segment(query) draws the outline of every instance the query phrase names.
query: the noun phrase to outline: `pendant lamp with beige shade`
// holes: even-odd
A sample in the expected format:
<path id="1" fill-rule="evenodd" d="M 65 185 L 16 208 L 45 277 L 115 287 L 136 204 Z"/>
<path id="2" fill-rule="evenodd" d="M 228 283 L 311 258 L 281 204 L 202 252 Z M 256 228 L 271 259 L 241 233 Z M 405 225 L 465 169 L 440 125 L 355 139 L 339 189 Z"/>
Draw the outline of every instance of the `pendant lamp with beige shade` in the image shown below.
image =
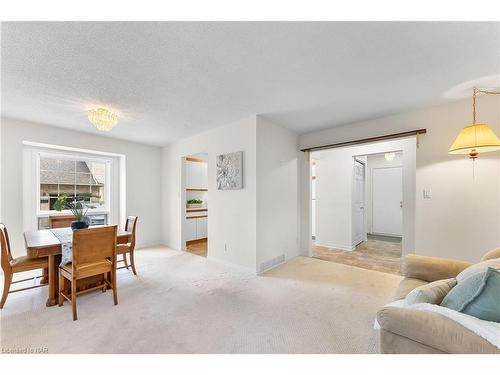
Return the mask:
<path id="1" fill-rule="evenodd" d="M 500 95 L 500 91 L 492 91 L 475 88 L 473 90 L 473 120 L 472 124 L 463 128 L 458 135 L 448 152 L 451 154 L 468 154 L 471 159 L 476 159 L 480 153 L 482 153 L 500 150 L 500 140 L 488 124 L 484 123 L 476 123 L 476 98 L 478 94 L 496 95 Z"/>

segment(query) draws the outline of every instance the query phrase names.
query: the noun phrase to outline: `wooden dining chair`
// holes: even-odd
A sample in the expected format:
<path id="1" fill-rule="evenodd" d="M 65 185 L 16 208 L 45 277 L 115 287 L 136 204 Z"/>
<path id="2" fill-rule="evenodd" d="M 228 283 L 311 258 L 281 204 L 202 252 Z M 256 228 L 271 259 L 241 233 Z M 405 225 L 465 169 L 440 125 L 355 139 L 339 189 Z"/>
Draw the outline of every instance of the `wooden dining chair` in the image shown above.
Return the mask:
<path id="1" fill-rule="evenodd" d="M 116 249 L 117 225 L 76 230 L 73 232 L 72 253 L 72 263 L 59 266 L 59 306 L 62 306 L 65 299 L 71 302 L 73 313 L 73 320 L 77 320 L 77 305 L 76 303 L 77 295 L 100 289 L 105 292 L 108 287 L 113 290 L 114 306 L 118 303 L 117 297 L 116 274 Z M 94 287 L 77 292 L 77 280 L 99 275 L 103 275 L 102 282 Z M 68 283 L 70 284 L 70 292 L 65 289 Z M 108 275 L 111 275 L 110 280 Z"/>
<path id="2" fill-rule="evenodd" d="M 117 268 L 118 269 L 122 269 L 124 268 L 129 269 L 131 266 L 134 275 L 138 275 L 137 274 L 135 266 L 134 253 L 135 248 L 136 226 L 138 218 L 137 216 L 128 216 L 126 222 L 125 231 L 131 233 L 131 238 L 129 243 L 123 244 L 117 244 L 117 255 L 122 254 L 122 259 L 117 262 L 124 262 L 125 265 Z M 129 254 L 130 261 L 130 267 L 129 265 L 127 259 L 127 254 Z"/>
<path id="3" fill-rule="evenodd" d="M 9 238 L 7 230 L 4 224 L 0 223 L 1 266 L 4 274 L 4 284 L 2 297 L 0 301 L 0 309 L 2 309 L 6 301 L 8 294 L 40 287 L 47 285 L 41 283 L 37 285 L 11 290 L 10 289 L 11 284 L 34 280 L 44 277 L 42 275 L 15 281 L 12 281 L 15 273 L 30 271 L 38 269 L 48 269 L 48 261 L 47 257 L 41 258 L 30 258 L 26 256 L 23 256 L 15 258 L 12 257 Z"/>
<path id="4" fill-rule="evenodd" d="M 51 229 L 58 228 L 63 228 L 70 227 L 72 222 L 76 220 L 75 216 L 73 215 L 52 215 L 50 216 L 49 217 L 49 226 Z"/>

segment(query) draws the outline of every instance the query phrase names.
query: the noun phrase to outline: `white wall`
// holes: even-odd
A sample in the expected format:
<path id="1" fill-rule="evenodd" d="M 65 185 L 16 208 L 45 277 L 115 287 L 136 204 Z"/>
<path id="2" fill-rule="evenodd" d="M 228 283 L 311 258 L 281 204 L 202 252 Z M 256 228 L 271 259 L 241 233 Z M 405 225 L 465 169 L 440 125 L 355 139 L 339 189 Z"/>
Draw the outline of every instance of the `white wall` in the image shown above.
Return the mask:
<path id="1" fill-rule="evenodd" d="M 416 161 L 416 185 L 415 254 L 430 255 L 477 261 L 484 252 L 500 244 L 499 196 L 499 152 L 482 154 L 476 162 L 476 178 L 472 179 L 472 162 L 462 155 L 448 155 L 447 150 L 463 126 L 470 122 L 471 114 L 470 100 L 466 99 L 439 106 L 333 128 L 300 136 L 299 140 L 301 148 L 376 136 L 421 128 L 427 128 L 428 133 L 420 137 L 420 146 L 417 150 Z M 478 109 L 479 121 L 489 123 L 496 132 L 500 134 L 500 101 L 498 97 L 481 97 Z M 422 191 L 426 188 L 432 189 L 433 199 L 423 199 Z M 305 231 L 304 227 L 310 224 L 305 215 L 302 221 L 301 233 Z M 302 204 L 308 202 L 310 197 L 303 191 Z M 307 167 L 302 163 L 302 175 Z"/>
<path id="2" fill-rule="evenodd" d="M 348 250 L 352 250 L 352 205 L 353 183 L 353 165 L 355 156 L 403 150 L 403 198 L 406 203 L 403 213 L 403 254 L 412 253 L 415 246 L 414 242 L 415 214 L 415 138 L 407 138 L 346 147 L 320 151 L 316 169 L 317 176 L 316 183 L 316 244 L 320 245 Z"/>
<path id="3" fill-rule="evenodd" d="M 333 149 L 313 154 L 313 156 L 316 160 L 316 226 L 315 241 L 317 245 L 346 250 L 352 250 L 352 187 L 353 155 L 350 149 Z"/>
<path id="4" fill-rule="evenodd" d="M 256 116 L 251 117 L 225 126 L 216 128 L 182 140 L 163 148 L 162 157 L 162 193 L 164 200 L 162 205 L 163 219 L 163 226 L 162 230 L 164 243 L 176 250 L 182 250 L 182 242 L 181 231 L 183 208 L 181 175 L 182 157 L 189 155 L 203 153 L 208 154 L 208 187 L 210 199 L 210 207 L 208 223 L 208 258 L 214 259 L 238 265 L 254 271 L 256 267 Z M 216 183 L 216 156 L 222 154 L 243 150 L 243 190 L 217 190 Z"/>
<path id="5" fill-rule="evenodd" d="M 299 240 L 298 235 L 298 214 L 299 210 L 298 197 L 298 158 L 301 154 L 298 150 L 298 138 L 297 134 L 274 124 L 261 116 L 257 116 L 257 235 L 257 271 L 263 271 L 261 264 L 284 254 L 286 261 L 298 255 Z"/>
<path id="6" fill-rule="evenodd" d="M 137 215 L 139 219 L 137 231 L 137 246 L 141 247 L 161 244 L 160 185 L 161 161 L 161 148 L 103 137 L 24 121 L 2 118 L 1 160 L 2 204 L 2 219 L 8 228 L 14 254 L 19 255 L 25 253 L 23 235 L 23 202 L 23 141 L 27 141 L 122 154 L 126 156 L 126 192 L 127 196 L 126 211 L 127 215 Z"/>
<path id="7" fill-rule="evenodd" d="M 246 119 L 208 131 L 172 144 L 163 149 L 163 167 L 162 192 L 165 198 L 163 205 L 163 224 L 164 242 L 173 249 L 181 250 L 183 241 L 181 236 L 182 210 L 182 175 L 181 171 L 182 157 L 197 153 L 208 153 L 208 176 L 210 203 L 208 226 L 208 258 L 241 266 L 253 272 L 261 271 L 260 264 L 282 254 L 288 259 L 297 255 L 298 241 L 298 158 L 302 154 L 297 150 L 298 136 L 294 133 L 269 122 L 264 118 L 252 116 Z M 216 189 L 216 155 L 243 150 L 243 189 L 222 191 Z"/>
<path id="8" fill-rule="evenodd" d="M 365 196 L 366 202 L 365 206 L 366 220 L 366 227 L 367 233 L 372 233 L 372 183 L 373 169 L 376 168 L 403 167 L 403 157 L 401 152 L 397 152 L 393 160 L 386 160 L 384 154 L 371 155 L 367 157 L 366 172 L 366 180 L 365 189 L 366 193 Z"/>

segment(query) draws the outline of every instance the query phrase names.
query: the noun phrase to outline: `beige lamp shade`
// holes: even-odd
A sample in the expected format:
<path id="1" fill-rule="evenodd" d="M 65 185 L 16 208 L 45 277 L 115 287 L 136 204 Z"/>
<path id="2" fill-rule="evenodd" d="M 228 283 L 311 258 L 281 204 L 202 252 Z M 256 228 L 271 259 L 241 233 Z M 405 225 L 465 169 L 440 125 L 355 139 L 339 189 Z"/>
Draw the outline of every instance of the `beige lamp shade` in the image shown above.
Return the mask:
<path id="1" fill-rule="evenodd" d="M 481 153 L 495 151 L 500 149 L 500 141 L 492 129 L 486 124 L 474 124 L 463 128 L 448 151 L 451 154 L 469 154 L 471 158 L 476 158 L 478 153 Z"/>

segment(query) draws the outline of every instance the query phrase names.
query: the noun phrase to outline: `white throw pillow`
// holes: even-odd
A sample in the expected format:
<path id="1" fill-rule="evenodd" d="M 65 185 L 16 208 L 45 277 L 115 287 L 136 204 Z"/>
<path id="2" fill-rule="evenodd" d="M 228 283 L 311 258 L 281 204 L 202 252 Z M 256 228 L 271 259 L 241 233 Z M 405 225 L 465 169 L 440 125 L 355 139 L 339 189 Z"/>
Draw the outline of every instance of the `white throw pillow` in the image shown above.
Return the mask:
<path id="1" fill-rule="evenodd" d="M 418 303 L 426 303 L 435 304 L 439 305 L 451 289 L 457 284 L 457 280 L 453 278 L 449 278 L 451 279 L 438 280 L 428 284 L 418 287 L 414 289 L 407 295 L 405 299 L 407 304 L 410 305 Z"/>
<path id="2" fill-rule="evenodd" d="M 496 258 L 478 263 L 468 267 L 457 275 L 456 278 L 457 282 L 460 283 L 464 280 L 476 274 L 486 272 L 489 267 L 496 269 L 500 269 L 500 258 Z"/>

